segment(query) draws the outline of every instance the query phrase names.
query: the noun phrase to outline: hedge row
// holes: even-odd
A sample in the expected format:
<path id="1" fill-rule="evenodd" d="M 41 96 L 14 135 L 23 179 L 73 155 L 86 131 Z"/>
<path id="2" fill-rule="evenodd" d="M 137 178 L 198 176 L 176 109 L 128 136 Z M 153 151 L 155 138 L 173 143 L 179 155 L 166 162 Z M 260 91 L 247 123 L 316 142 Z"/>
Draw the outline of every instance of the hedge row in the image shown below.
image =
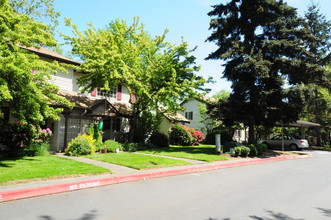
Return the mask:
<path id="1" fill-rule="evenodd" d="M 251 144 L 247 146 L 238 146 L 234 147 L 235 155 L 236 156 L 243 156 L 241 157 L 253 156 L 251 157 L 259 156 L 264 152 L 267 150 L 267 145 L 260 143 L 258 144 Z"/>

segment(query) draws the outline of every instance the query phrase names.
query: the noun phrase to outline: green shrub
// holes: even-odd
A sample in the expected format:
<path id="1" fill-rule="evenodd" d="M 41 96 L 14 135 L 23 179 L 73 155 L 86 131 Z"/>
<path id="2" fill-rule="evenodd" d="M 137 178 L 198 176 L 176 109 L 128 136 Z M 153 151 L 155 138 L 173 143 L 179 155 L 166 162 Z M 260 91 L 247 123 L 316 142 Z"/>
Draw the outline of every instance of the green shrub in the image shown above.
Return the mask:
<path id="1" fill-rule="evenodd" d="M 138 150 L 140 144 L 138 143 L 126 143 L 122 145 L 124 151 L 130 152 L 134 152 Z"/>
<path id="2" fill-rule="evenodd" d="M 260 155 L 267 150 L 268 146 L 267 145 L 262 143 L 258 143 L 257 145 L 256 143 L 256 147 L 258 151 L 258 154 L 256 155 Z"/>
<path id="3" fill-rule="evenodd" d="M 68 146 L 65 152 L 66 155 L 75 156 L 93 154 L 95 151 L 95 141 L 92 136 L 84 134 L 81 134 L 77 137 L 71 140 L 72 141 L 68 143 Z"/>
<path id="4" fill-rule="evenodd" d="M 193 143 L 194 139 L 188 131 L 183 127 L 179 125 L 176 125 L 172 126 L 170 134 L 170 144 L 174 145 L 185 146 L 191 146 Z"/>
<path id="5" fill-rule="evenodd" d="M 98 128 L 98 125 L 93 123 L 92 122 L 89 126 L 87 134 L 91 136 L 95 141 L 96 152 L 97 151 L 101 151 L 101 150 L 103 146 L 102 140 L 102 136 L 101 132 Z"/>
<path id="6" fill-rule="evenodd" d="M 139 150 L 153 149 L 159 147 L 157 146 L 152 143 L 141 143 L 143 144 L 139 144 L 138 149 Z"/>
<path id="7" fill-rule="evenodd" d="M 235 156 L 239 156 L 246 157 L 248 156 L 250 152 L 250 148 L 245 146 L 238 146 L 234 148 L 235 154 Z"/>
<path id="8" fill-rule="evenodd" d="M 249 148 L 245 146 L 241 146 L 242 150 L 241 148 L 241 155 L 239 156 L 246 157 L 250 154 L 250 148 Z"/>
<path id="9" fill-rule="evenodd" d="M 119 143 L 113 140 L 108 140 L 103 143 L 103 148 L 107 150 L 108 152 L 112 152 L 115 153 L 116 151 L 116 149 L 122 150 L 122 144 Z"/>
<path id="10" fill-rule="evenodd" d="M 250 156 L 254 157 L 259 155 L 259 152 L 257 146 L 253 144 L 251 144 L 247 146 L 250 150 Z"/>
<path id="11" fill-rule="evenodd" d="M 169 147 L 169 139 L 165 134 L 158 132 L 153 132 L 153 133 L 150 137 L 150 139 L 149 139 L 152 144 L 158 147 L 164 148 Z"/>
<path id="12" fill-rule="evenodd" d="M 223 153 L 231 151 L 230 150 L 230 148 L 234 148 L 240 146 L 242 146 L 242 144 L 237 142 L 225 142 L 223 146 Z"/>
<path id="13" fill-rule="evenodd" d="M 49 143 L 33 143 L 29 146 L 25 148 L 24 149 L 24 156 L 45 156 L 49 155 L 50 146 Z"/>
<path id="14" fill-rule="evenodd" d="M 242 150 L 241 146 L 236 146 L 238 147 L 234 147 L 235 156 L 240 156 L 241 154 L 241 148 Z"/>

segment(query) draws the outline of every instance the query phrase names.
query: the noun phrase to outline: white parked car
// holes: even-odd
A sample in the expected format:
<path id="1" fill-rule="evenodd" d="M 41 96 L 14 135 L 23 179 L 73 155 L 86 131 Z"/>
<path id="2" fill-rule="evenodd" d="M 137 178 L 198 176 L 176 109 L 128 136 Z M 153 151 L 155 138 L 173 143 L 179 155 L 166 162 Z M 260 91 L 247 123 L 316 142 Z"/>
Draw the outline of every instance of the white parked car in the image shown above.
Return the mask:
<path id="1" fill-rule="evenodd" d="M 300 137 L 296 135 L 284 135 L 284 148 L 287 149 L 285 148 L 292 150 L 297 150 L 305 148 L 309 148 L 309 145 L 307 140 Z M 267 145 L 268 147 L 268 149 L 282 149 L 282 135 L 277 135 L 272 138 L 267 140 L 262 140 L 258 142 L 263 143 Z"/>

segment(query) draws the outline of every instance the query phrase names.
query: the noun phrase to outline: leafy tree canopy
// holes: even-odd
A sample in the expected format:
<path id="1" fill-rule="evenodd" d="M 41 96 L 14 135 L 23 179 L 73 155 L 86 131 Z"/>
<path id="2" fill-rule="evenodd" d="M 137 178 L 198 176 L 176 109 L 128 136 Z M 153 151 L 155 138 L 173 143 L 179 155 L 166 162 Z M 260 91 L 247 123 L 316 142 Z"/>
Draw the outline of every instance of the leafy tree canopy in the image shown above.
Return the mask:
<path id="1" fill-rule="evenodd" d="M 42 60 L 36 55 L 22 48 L 23 47 L 33 47 L 38 48 L 42 45 L 49 46 L 53 46 L 57 44 L 52 36 L 49 27 L 42 23 L 32 20 L 27 14 L 21 14 L 14 10 L 7 0 L 0 0 L 0 104 L 1 108 L 8 107 L 11 109 L 13 114 L 18 120 L 27 122 L 31 124 L 38 125 L 44 122 L 46 118 L 53 118 L 57 119 L 61 109 L 55 109 L 49 106 L 50 103 L 58 102 L 70 106 L 68 101 L 56 95 L 58 88 L 48 82 L 52 74 L 57 72 L 58 69 L 65 71 L 57 62 L 47 62 Z"/>
<path id="2" fill-rule="evenodd" d="M 229 91 L 225 90 L 224 91 L 223 89 L 215 93 L 212 97 L 218 100 L 222 100 L 225 101 L 229 98 L 231 93 Z"/>
<path id="3" fill-rule="evenodd" d="M 17 13 L 29 15 L 31 19 L 41 22 L 48 25 L 54 32 L 56 26 L 58 25 L 58 18 L 60 15 L 60 13 L 55 11 L 54 8 L 54 0 L 10 0 L 9 2 L 10 4 Z"/>
<path id="4" fill-rule="evenodd" d="M 304 18 L 306 22 L 306 27 L 310 32 L 316 39 L 316 40 L 307 43 L 307 48 L 311 53 L 315 54 L 315 58 L 314 62 L 323 65 L 330 63 L 331 59 L 330 47 L 331 47 L 330 41 L 331 39 L 331 22 L 326 19 L 325 15 L 321 14 L 320 10 L 318 5 L 313 3 L 308 6 L 308 10 L 305 14 Z"/>
<path id="5" fill-rule="evenodd" d="M 67 20 L 67 24 L 73 28 L 74 37 L 65 36 L 73 47 L 72 53 L 79 55 L 83 63 L 79 69 L 87 74 L 78 79 L 84 90 L 91 90 L 97 87 L 104 89 L 109 89 L 115 86 L 119 83 L 127 86 L 131 94 L 135 94 L 137 98 L 133 105 L 135 118 L 138 119 L 141 112 L 148 111 L 176 111 L 181 106 L 179 101 L 196 94 L 196 91 L 206 91 L 202 87 L 206 81 L 203 77 L 198 76 L 194 73 L 200 69 L 195 64 L 195 57 L 189 53 L 193 52 L 188 49 L 188 44 L 184 41 L 177 46 L 165 41 L 167 30 L 162 35 L 153 37 L 145 31 L 143 24 L 140 24 L 139 19 L 135 18 L 131 25 L 127 25 L 125 21 L 119 20 L 112 22 L 104 29 L 97 29 L 91 23 L 89 28 L 83 32 L 79 31 L 77 27 L 72 24 L 71 20 Z"/>
<path id="6" fill-rule="evenodd" d="M 329 79 L 325 76 L 325 69 L 314 62 L 316 55 L 307 49 L 307 44 L 312 44 L 317 40 L 306 27 L 304 20 L 298 17 L 296 10 L 280 0 L 232 0 L 225 4 L 216 5 L 208 15 L 213 17 L 210 23 L 210 28 L 213 32 L 207 41 L 214 42 L 219 48 L 210 54 L 206 59 L 221 59 L 226 61 L 223 76 L 233 83 L 232 87 L 233 91 L 227 103 L 219 106 L 220 111 L 219 116 L 225 118 L 228 123 L 239 121 L 249 126 L 249 142 L 254 143 L 254 126 L 261 124 L 271 126 L 276 122 L 282 120 L 287 121 L 296 120 L 302 109 L 303 93 L 296 85 L 311 83 L 325 85 Z"/>

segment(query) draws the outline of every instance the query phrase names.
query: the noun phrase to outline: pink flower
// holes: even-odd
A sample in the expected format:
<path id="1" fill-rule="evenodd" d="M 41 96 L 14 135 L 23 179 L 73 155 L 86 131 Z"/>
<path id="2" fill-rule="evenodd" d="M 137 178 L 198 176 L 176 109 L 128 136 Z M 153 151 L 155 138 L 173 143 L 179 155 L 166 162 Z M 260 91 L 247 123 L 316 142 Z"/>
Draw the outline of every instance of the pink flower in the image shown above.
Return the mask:
<path id="1" fill-rule="evenodd" d="M 23 136 L 26 136 L 25 132 L 24 134 L 23 132 Z"/>

